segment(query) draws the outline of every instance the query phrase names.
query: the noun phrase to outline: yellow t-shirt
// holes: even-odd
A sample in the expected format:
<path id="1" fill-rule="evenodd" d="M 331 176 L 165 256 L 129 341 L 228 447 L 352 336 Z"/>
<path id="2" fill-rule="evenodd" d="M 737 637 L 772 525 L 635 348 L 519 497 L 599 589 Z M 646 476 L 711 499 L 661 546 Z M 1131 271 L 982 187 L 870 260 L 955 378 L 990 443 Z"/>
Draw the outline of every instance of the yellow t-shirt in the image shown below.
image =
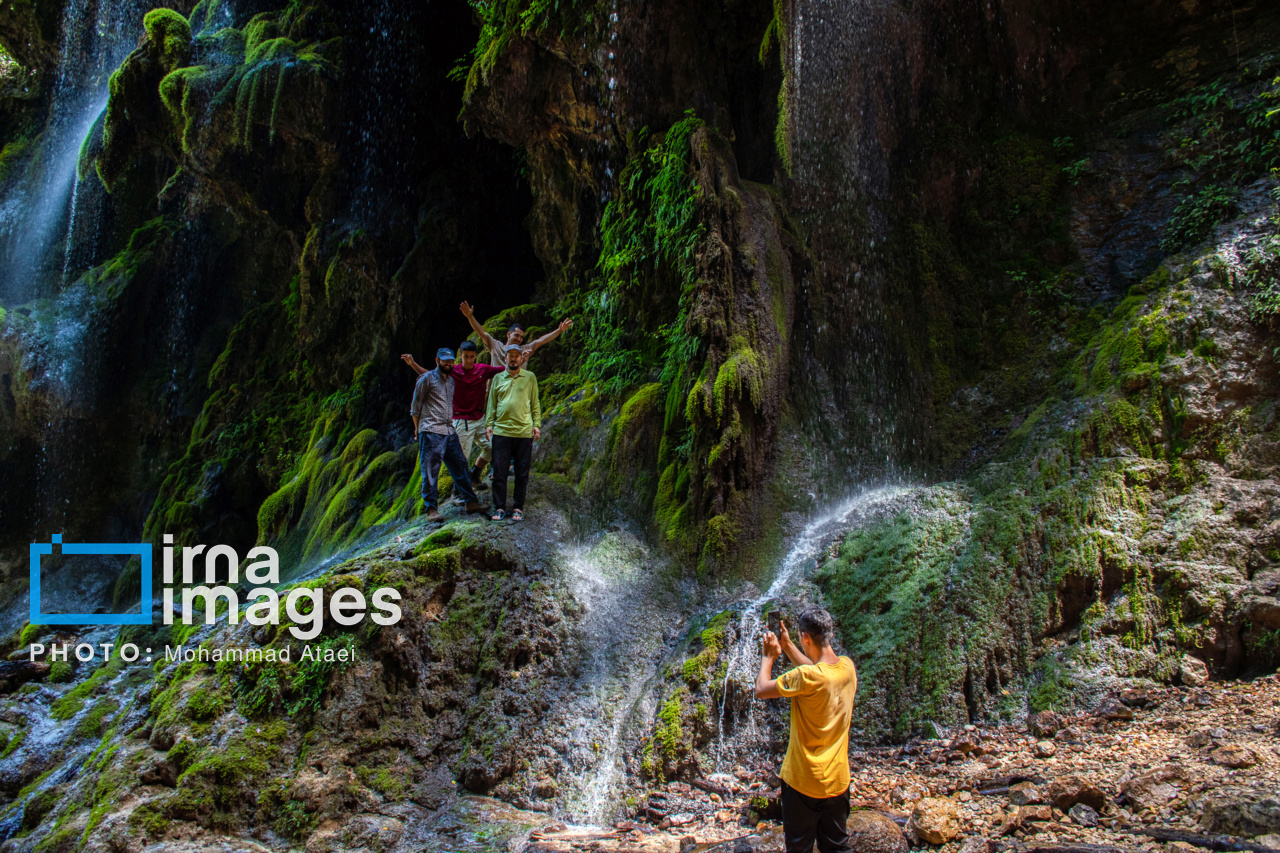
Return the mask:
<path id="1" fill-rule="evenodd" d="M 853 703 L 857 686 L 856 670 L 850 657 L 841 656 L 836 664 L 819 663 L 797 666 L 777 679 L 777 692 L 791 699 L 789 746 L 779 775 L 787 784 L 800 793 L 813 798 L 828 798 L 843 794 L 850 786 L 848 745 Z"/>

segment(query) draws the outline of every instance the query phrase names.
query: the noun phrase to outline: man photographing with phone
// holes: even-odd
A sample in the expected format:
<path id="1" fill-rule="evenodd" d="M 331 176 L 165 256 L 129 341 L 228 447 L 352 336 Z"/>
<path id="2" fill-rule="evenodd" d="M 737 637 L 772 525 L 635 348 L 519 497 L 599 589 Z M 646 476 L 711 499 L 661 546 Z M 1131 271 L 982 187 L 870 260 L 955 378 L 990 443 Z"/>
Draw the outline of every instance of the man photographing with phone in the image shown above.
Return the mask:
<path id="1" fill-rule="evenodd" d="M 791 698 L 789 745 L 779 775 L 782 780 L 781 803 L 786 853 L 811 853 L 816 840 L 820 853 L 852 853 L 846 827 L 850 809 L 850 773 L 848 746 L 852 707 L 857 685 L 856 671 L 851 658 L 836 655 L 831 644 L 835 628 L 829 612 L 814 606 L 803 611 L 796 623 L 800 633 L 800 648 L 793 644 L 785 621 L 780 622 L 779 634 L 766 629 L 763 639 L 763 656 L 754 691 L 758 698 Z M 773 664 L 784 651 L 795 666 L 776 680 L 772 678 Z"/>

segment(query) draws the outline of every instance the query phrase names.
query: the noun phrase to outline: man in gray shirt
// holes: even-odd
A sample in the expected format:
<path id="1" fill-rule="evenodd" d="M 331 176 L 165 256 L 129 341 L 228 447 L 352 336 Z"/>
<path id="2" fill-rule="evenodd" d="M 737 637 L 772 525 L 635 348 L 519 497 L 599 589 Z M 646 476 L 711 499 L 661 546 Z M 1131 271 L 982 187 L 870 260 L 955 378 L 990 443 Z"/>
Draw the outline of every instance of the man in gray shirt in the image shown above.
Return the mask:
<path id="1" fill-rule="evenodd" d="M 452 424 L 455 383 L 451 375 L 455 362 L 454 353 L 446 347 L 437 351 L 435 370 L 428 371 L 419 376 L 412 399 L 411 412 L 418 441 L 422 481 L 421 491 L 428 521 L 436 522 L 444 520 L 438 509 L 438 476 L 442 460 L 453 479 L 455 492 L 466 501 L 466 513 L 483 513 L 487 508 L 478 501 L 471 484 L 466 457 L 462 451 L 460 440 Z"/>

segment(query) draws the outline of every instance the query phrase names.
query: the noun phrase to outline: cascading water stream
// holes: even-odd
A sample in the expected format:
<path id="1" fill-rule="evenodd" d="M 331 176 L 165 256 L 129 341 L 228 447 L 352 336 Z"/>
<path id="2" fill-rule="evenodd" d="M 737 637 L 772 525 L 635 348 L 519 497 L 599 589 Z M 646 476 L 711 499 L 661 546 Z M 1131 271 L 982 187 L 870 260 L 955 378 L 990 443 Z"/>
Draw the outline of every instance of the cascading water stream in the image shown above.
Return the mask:
<path id="1" fill-rule="evenodd" d="M 57 291 L 74 270 L 75 253 L 71 244 L 78 230 L 72 201 L 80 192 L 76 176 L 81 145 L 106 106 L 108 77 L 138 41 L 143 15 L 152 4 L 131 0 L 100 0 L 86 3 L 67 2 L 63 20 L 57 76 L 50 93 L 48 117 L 24 179 L 11 186 L 8 197 L 0 207 L 0 292 L 8 302 L 16 303 Z"/>
<path id="2" fill-rule="evenodd" d="M 566 799 L 570 819 L 587 823 L 603 823 L 616 805 L 614 795 L 626 774 L 623 750 L 631 730 L 653 718 L 652 700 L 662 664 L 683 618 L 681 611 L 696 599 L 692 593 L 655 565 L 644 546 L 628 534 L 608 532 L 592 543 L 566 547 L 561 550 L 567 577 L 578 601 L 585 607 L 583 630 L 585 658 L 574 691 L 575 699 L 568 713 L 571 774 Z"/>
<path id="3" fill-rule="evenodd" d="M 735 639 L 727 654 L 726 672 L 721 690 L 715 759 L 715 770 L 722 773 L 725 747 L 726 712 L 731 694 L 731 683 L 735 682 L 752 697 L 745 728 L 736 737 L 736 752 L 744 752 L 759 741 L 755 700 L 752 691 L 759 659 L 763 607 L 796 588 L 813 568 L 818 557 L 836 536 L 858 525 L 878 510 L 890 505 L 896 498 L 910 491 L 908 486 L 888 485 L 867 489 L 811 520 L 799 535 L 782 562 L 774 579 L 766 591 L 745 604 L 740 617 Z"/>

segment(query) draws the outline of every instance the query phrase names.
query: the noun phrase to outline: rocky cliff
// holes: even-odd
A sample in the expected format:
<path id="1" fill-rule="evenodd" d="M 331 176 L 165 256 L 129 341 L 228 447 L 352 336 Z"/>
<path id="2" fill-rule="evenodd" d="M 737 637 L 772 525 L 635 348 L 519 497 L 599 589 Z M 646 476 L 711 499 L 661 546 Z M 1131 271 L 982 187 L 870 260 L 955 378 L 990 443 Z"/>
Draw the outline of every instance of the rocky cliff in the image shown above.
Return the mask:
<path id="1" fill-rule="evenodd" d="M 0 549 L 12 655 L 55 635 L 25 624 L 27 544 L 61 530 L 72 540 L 273 545 L 291 583 L 403 587 L 409 595 L 402 626 L 353 633 L 330 621 L 317 643 L 358 652 L 355 666 L 17 665 L 6 677 L 3 823 L 15 849 L 132 849 L 151 841 L 254 831 L 263 844 L 346 845 L 353 813 L 409 821 L 451 802 L 453 784 L 537 810 L 591 810 L 623 781 L 702 774 L 754 707 L 730 675 L 774 566 L 808 514 L 878 483 L 909 485 L 834 537 L 809 582 L 804 565 L 782 602 L 825 601 L 863 673 L 858 732 L 877 740 L 1089 700 L 1129 679 L 1176 683 L 1199 665 L 1230 679 L 1275 669 L 1280 650 L 1275 333 L 1280 129 L 1276 11 L 1261 3 L 1225 10 L 1203 3 L 886 3 L 825 12 L 806 3 L 441 4 L 205 1 L 159 8 L 102 2 L 125 45 L 66 167 L 70 193 L 42 233 L 70 236 L 24 266 L 26 220 L 5 213 L 5 281 L 0 282 Z M 412 385 L 399 353 L 424 355 L 469 333 L 456 305 L 467 298 L 495 331 L 518 319 L 535 335 L 572 316 L 573 331 L 534 357 L 548 419 L 535 458 L 538 532 L 424 525 L 406 405 Z M 17 205 L 50 190 L 63 106 L 75 8 L 28 1 L 1 9 L 0 191 Z M 124 609 L 141 594 L 138 564 L 65 566 L 48 586 Z M 665 586 L 574 576 L 574 541 L 603 536 Z M 285 635 L 223 623 L 130 635 L 150 642 L 297 648 Z M 583 724 L 578 689 L 607 674 L 636 716 Z M 598 587 L 635 604 L 646 625 L 591 621 Z M 645 650 L 638 670 L 591 650 L 606 624 Z"/>

